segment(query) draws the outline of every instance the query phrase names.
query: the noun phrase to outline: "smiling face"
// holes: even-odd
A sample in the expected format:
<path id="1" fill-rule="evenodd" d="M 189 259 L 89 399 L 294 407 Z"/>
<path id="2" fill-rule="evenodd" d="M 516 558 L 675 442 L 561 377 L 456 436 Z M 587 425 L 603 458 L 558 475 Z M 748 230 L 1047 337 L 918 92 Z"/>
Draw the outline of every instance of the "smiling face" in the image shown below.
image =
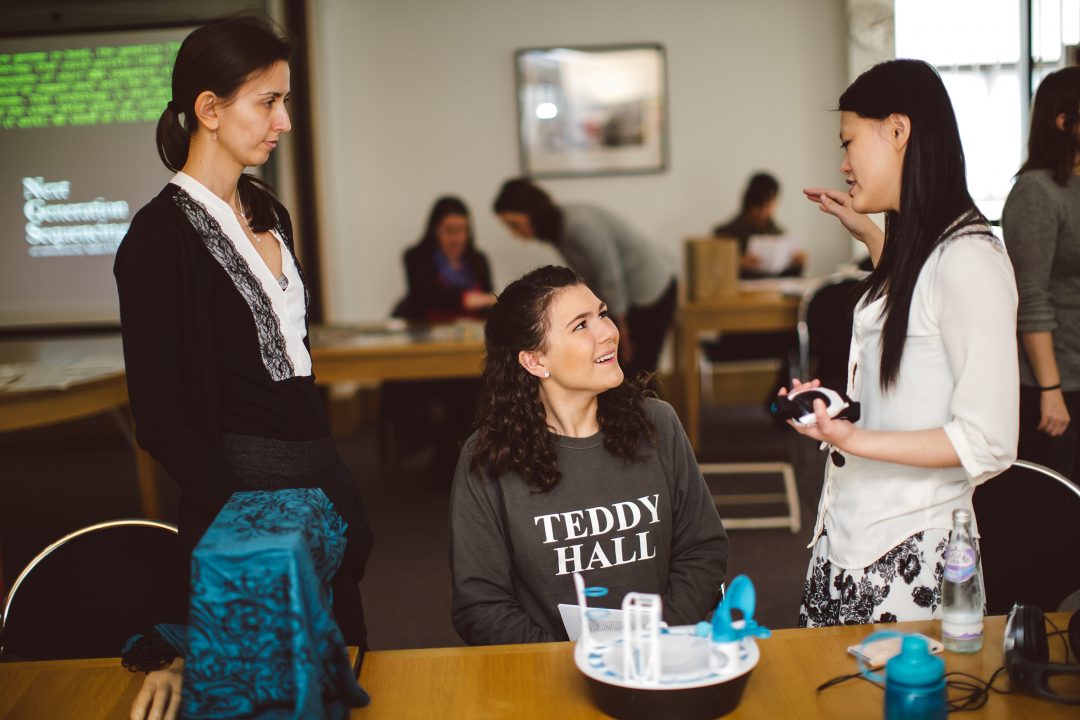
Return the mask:
<path id="1" fill-rule="evenodd" d="M 851 111 L 841 111 L 840 138 L 844 156 L 840 169 L 846 176 L 853 209 L 863 214 L 890 211 L 899 211 L 903 162 L 911 127 L 906 116 L 892 115 L 883 120 L 864 118 Z"/>
<path id="2" fill-rule="evenodd" d="M 265 164 L 281 136 L 292 128 L 286 106 L 290 91 L 290 73 L 288 64 L 284 61 L 277 61 L 272 65 L 250 76 L 229 101 L 216 103 L 215 109 L 217 120 L 217 145 L 239 164 L 246 167 Z"/>
<path id="3" fill-rule="evenodd" d="M 547 312 L 549 327 L 543 349 L 532 353 L 522 352 L 521 361 L 528 371 L 543 378 L 546 371 L 551 375 L 543 379 L 542 387 L 549 397 L 568 394 L 598 395 L 621 384 L 624 376 L 617 360 L 619 333 L 614 323 L 608 316 L 607 308 L 587 286 L 578 284 L 568 287 L 556 293 L 550 302 Z M 535 360 L 535 366 L 530 365 L 531 360 Z"/>

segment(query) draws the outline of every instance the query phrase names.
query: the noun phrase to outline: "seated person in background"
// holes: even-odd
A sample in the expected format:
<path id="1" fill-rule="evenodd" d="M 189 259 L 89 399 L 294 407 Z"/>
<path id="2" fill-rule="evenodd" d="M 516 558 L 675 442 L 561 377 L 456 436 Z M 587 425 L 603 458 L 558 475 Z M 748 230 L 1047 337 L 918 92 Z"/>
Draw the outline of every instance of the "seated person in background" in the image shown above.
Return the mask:
<path id="1" fill-rule="evenodd" d="M 488 315 L 478 430 L 466 443 L 459 460 L 450 499 L 450 537 L 453 586 L 452 621 L 460 636 L 471 645 L 567 640 L 557 604 L 577 602 L 572 575 L 582 571 L 587 585 L 608 587 L 610 593 L 597 604 L 617 609 L 628 591 L 661 594 L 665 620 L 672 625 L 697 623 L 714 607 L 727 569 L 728 539 L 684 431 L 670 404 L 645 395 L 638 385 L 626 380 L 615 358 L 620 335 L 605 306 L 571 269 L 549 265 L 529 273 L 505 289 Z"/>
<path id="2" fill-rule="evenodd" d="M 738 240 L 740 255 L 740 277 L 744 279 L 760 278 L 769 276 L 761 268 L 761 259 L 748 250 L 750 236 L 758 235 L 784 235 L 784 230 L 776 224 L 773 216 L 778 201 L 779 183 L 771 174 L 760 172 L 751 177 L 744 192 L 741 212 L 729 221 L 714 228 L 713 235 L 719 237 L 730 237 Z M 802 275 L 806 259 L 804 251 L 794 252 L 790 262 L 778 276 L 784 277 L 797 277 Z"/>
<path id="3" fill-rule="evenodd" d="M 423 238 L 403 254 L 408 287 L 406 296 L 393 311 L 394 316 L 417 322 L 450 322 L 463 318 L 480 318 L 494 301 L 490 269 L 486 256 L 475 248 L 468 209 L 461 199 L 444 195 L 437 200 L 430 211 Z M 426 469 L 429 481 L 445 486 L 452 475 L 461 443 L 471 430 L 479 387 L 475 378 L 385 382 L 380 388 L 383 442 L 392 433 L 397 454 L 409 454 L 432 444 L 433 453 Z"/>
<path id="4" fill-rule="evenodd" d="M 412 320 L 434 322 L 450 321 L 463 317 L 479 317 L 495 300 L 488 261 L 484 255 L 475 248 L 468 209 L 458 197 L 443 196 L 436 201 L 430 212 L 423 238 L 404 253 L 407 282 L 407 294 L 394 311 L 394 316 Z"/>

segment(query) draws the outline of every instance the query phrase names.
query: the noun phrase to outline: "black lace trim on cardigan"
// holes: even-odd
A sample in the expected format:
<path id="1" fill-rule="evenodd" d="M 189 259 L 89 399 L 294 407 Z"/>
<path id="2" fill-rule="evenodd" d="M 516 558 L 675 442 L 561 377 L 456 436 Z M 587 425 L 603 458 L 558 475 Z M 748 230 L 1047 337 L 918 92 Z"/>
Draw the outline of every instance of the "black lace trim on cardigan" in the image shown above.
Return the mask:
<path id="1" fill-rule="evenodd" d="M 218 222 L 203 205 L 182 188 L 178 188 L 173 200 L 187 217 L 212 256 L 226 272 L 250 309 L 256 326 L 262 360 L 272 380 L 279 381 L 293 377 L 295 373 L 293 365 L 286 351 L 286 346 L 279 320 L 270 300 L 244 257 L 239 253 Z"/>

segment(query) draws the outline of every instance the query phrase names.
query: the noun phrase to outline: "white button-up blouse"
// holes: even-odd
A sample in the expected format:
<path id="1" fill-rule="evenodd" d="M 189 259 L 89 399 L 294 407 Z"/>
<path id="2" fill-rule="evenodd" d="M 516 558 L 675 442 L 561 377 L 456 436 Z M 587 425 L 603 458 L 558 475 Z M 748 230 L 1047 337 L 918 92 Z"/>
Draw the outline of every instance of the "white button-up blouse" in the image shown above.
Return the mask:
<path id="1" fill-rule="evenodd" d="M 951 514 L 956 507 L 971 510 L 974 487 L 1008 468 L 1017 456 L 1019 392 L 1016 328 L 1017 296 L 1013 270 L 1002 243 L 982 224 L 962 228 L 937 246 L 922 268 L 913 292 L 905 346 L 896 383 L 887 393 L 880 388 L 880 367 L 884 298 L 868 303 L 865 295 L 856 307 L 848 368 L 848 395 L 861 403 L 861 429 L 908 432 L 943 427 L 961 462 L 961 467 L 927 468 L 878 461 L 845 454 L 845 463 L 841 468 L 828 461 L 811 548 L 824 530 L 828 533 L 830 562 L 851 571 L 869 566 L 908 537 L 926 529 L 951 529 Z"/>

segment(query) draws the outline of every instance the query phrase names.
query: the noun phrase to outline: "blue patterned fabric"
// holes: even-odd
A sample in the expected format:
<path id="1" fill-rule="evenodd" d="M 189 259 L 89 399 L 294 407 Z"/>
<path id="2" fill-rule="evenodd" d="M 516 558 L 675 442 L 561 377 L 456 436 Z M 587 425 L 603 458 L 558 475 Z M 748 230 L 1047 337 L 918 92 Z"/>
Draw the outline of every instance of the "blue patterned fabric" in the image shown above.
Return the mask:
<path id="1" fill-rule="evenodd" d="M 321 489 L 235 492 L 192 553 L 192 588 L 181 709 L 184 718 L 346 718 L 350 707 L 365 706 L 369 700 L 354 678 L 341 632 L 331 613 L 330 582 L 340 564 L 346 544 L 345 524 Z"/>

